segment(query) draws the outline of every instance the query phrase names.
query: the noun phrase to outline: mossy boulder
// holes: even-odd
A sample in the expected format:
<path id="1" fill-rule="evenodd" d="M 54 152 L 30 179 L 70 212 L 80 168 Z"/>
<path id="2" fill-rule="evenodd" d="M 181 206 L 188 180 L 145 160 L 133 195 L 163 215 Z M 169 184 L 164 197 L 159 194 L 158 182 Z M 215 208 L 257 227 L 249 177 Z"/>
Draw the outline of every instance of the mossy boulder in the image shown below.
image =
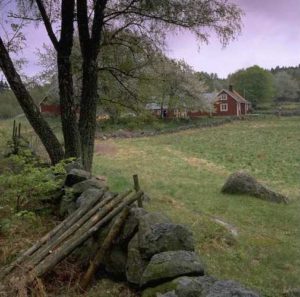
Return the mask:
<path id="1" fill-rule="evenodd" d="M 183 276 L 170 281 L 153 288 L 148 288 L 142 292 L 142 297 L 151 297 L 162 296 L 167 297 L 172 295 L 176 297 L 180 296 L 181 297 L 201 297 L 203 292 L 208 292 L 209 288 L 213 285 L 216 280 L 215 278 L 209 276 L 191 277 L 187 276 Z"/>
<path id="2" fill-rule="evenodd" d="M 66 186 L 70 187 L 77 183 L 87 180 L 91 178 L 91 173 L 87 171 L 80 169 L 71 169 L 68 173 L 66 177 L 65 183 L 65 187 Z"/>
<path id="3" fill-rule="evenodd" d="M 141 228 L 139 231 L 139 248 L 143 258 L 150 259 L 154 255 L 162 252 L 169 251 L 183 250 L 190 251 L 194 251 L 194 242 L 193 235 L 190 229 L 184 226 L 179 224 L 165 223 L 159 223 L 148 226 L 148 228 Z"/>
<path id="4" fill-rule="evenodd" d="M 231 297 L 260 297 L 257 293 L 250 290 L 246 288 L 239 283 L 235 281 L 229 280 L 218 280 L 213 277 L 209 276 L 191 277 L 183 276 L 161 285 L 153 288 L 149 288 L 143 291 L 142 297 L 158 297 L 156 296 L 165 297 Z"/>
<path id="5" fill-rule="evenodd" d="M 144 286 L 160 284 L 169 280 L 185 275 L 190 276 L 188 275 L 199 276 L 204 275 L 204 267 L 199 257 L 196 253 L 188 251 L 170 251 L 157 254 L 152 257 L 143 274 L 140 282 L 140 286 L 144 287 Z"/>
<path id="6" fill-rule="evenodd" d="M 227 194 L 247 194 L 251 196 L 271 202 L 280 203 L 288 203 L 288 198 L 281 194 L 273 191 L 269 189 L 260 183 L 252 176 L 246 172 L 242 171 L 238 171 L 229 176 L 221 191 Z"/>
<path id="7" fill-rule="evenodd" d="M 126 266 L 126 277 L 128 282 L 137 285 L 139 285 L 144 271 L 149 261 L 143 259 L 140 253 L 138 243 L 138 238 L 137 233 L 131 240 L 128 245 L 128 256 Z"/>
<path id="8" fill-rule="evenodd" d="M 107 189 L 107 188 L 104 182 L 99 180 L 95 178 L 91 178 L 80 182 L 73 185 L 72 188 L 73 192 L 77 194 L 80 194 L 91 188 L 98 189 Z"/>
<path id="9" fill-rule="evenodd" d="M 221 281 L 217 281 L 209 288 L 208 292 L 203 295 L 203 297 L 237 297 L 235 296 L 244 297 L 259 297 L 259 294 L 251 290 L 246 288 L 238 282 L 230 280 L 219 280 Z"/>
<path id="10" fill-rule="evenodd" d="M 147 215 L 148 213 L 145 209 L 137 207 L 132 207 L 129 212 L 129 215 L 121 231 L 119 237 L 118 235 L 117 243 L 123 246 L 127 246 L 129 242 L 133 237 L 136 233 L 138 231 L 139 223 L 143 216 Z"/>

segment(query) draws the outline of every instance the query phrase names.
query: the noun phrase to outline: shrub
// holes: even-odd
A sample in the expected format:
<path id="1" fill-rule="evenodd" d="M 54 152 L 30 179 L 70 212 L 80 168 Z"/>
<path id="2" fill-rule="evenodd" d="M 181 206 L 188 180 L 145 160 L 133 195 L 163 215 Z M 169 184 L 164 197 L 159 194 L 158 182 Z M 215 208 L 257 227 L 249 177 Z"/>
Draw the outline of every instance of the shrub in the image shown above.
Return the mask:
<path id="1" fill-rule="evenodd" d="M 47 197 L 61 186 L 63 174 L 65 173 L 64 166 L 64 162 L 52 167 L 40 164 L 38 160 L 29 157 L 31 153 L 28 151 L 23 151 L 21 155 L 11 155 L 9 158 L 1 160 L 0 165 L 7 168 L 0 176 L 0 189 L 2 193 L 0 200 L 0 205 L 13 207 L 14 211 L 18 212 L 27 208 L 36 206 L 42 203 L 43 198 Z"/>

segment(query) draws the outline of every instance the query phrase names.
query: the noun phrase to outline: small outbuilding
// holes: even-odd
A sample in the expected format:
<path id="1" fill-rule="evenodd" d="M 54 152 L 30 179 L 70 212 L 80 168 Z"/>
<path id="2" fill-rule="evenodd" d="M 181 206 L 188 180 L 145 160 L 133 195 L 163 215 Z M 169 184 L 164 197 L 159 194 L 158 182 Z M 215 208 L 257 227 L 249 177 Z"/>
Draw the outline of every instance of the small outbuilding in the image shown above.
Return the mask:
<path id="1" fill-rule="evenodd" d="M 52 98 L 52 96 L 46 96 L 40 103 L 39 108 L 40 106 L 40 112 L 45 115 L 50 116 L 59 116 L 61 113 L 61 107 L 57 99 Z"/>

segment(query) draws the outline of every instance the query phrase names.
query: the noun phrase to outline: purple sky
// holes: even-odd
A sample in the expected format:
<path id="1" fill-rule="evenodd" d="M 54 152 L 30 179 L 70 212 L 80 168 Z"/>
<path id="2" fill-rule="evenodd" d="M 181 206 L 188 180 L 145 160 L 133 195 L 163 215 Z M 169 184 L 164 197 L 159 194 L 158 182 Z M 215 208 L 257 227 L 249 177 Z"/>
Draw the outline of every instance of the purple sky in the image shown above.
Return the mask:
<path id="1" fill-rule="evenodd" d="M 278 65 L 283 66 L 294 66 L 300 64 L 300 0 L 230 0 L 236 3 L 244 10 L 246 14 L 243 19 L 244 25 L 242 33 L 237 40 L 232 42 L 224 49 L 214 36 L 212 37 L 209 45 L 202 44 L 199 49 L 194 37 L 189 34 L 173 35 L 168 36 L 168 56 L 178 59 L 183 59 L 196 70 L 217 73 L 219 76 L 224 77 L 238 69 L 247 67 L 257 64 L 265 68 L 270 68 Z M 49 41 L 41 25 L 38 29 L 33 27 L 29 28 L 28 41 L 28 47 L 23 51 L 29 61 L 25 71 L 29 74 L 33 74 L 38 68 L 34 54 L 36 48 L 41 46 L 45 42 Z"/>

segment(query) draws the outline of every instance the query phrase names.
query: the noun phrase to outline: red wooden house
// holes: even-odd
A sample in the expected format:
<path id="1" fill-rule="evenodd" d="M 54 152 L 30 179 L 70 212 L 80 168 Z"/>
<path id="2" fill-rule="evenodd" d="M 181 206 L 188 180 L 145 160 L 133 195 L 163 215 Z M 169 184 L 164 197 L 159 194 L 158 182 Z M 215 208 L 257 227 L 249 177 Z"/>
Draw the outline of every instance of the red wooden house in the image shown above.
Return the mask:
<path id="1" fill-rule="evenodd" d="M 213 101 L 214 101 L 214 110 L 210 114 L 206 112 L 198 111 L 189 111 L 188 114 L 191 117 L 196 117 L 205 115 L 222 116 L 241 116 L 245 115 L 249 113 L 251 109 L 251 103 L 238 93 L 234 90 L 232 85 L 230 85 L 228 90 L 224 89 L 219 92 L 215 97 Z"/>
<path id="2" fill-rule="evenodd" d="M 216 102 L 215 103 L 215 110 L 214 115 L 223 116 L 241 116 L 245 115 L 249 113 L 251 109 L 251 103 L 242 96 L 236 91 L 234 90 L 232 85 L 230 85 L 228 90 L 223 89 L 223 90 L 218 93 Z"/>

